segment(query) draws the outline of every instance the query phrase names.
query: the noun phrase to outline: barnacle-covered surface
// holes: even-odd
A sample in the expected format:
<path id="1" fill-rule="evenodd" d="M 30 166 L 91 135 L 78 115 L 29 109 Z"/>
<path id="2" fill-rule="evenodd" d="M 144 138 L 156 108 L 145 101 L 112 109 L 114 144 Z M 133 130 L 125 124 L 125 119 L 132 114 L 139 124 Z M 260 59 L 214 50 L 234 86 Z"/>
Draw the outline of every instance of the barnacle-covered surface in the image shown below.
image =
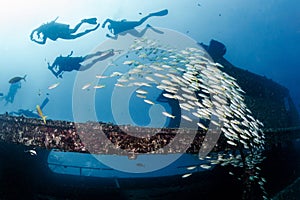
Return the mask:
<path id="1" fill-rule="evenodd" d="M 0 127 L 1 131 L 0 135 L 0 139 L 4 141 L 29 146 L 35 146 L 50 149 L 55 149 L 63 151 L 88 153 L 101 154 L 113 154 L 118 152 L 118 147 L 135 153 L 154 153 L 156 150 L 165 146 L 176 136 L 176 129 L 166 128 L 162 129 L 142 127 L 136 127 L 127 125 L 123 126 L 119 126 L 111 124 L 95 122 L 80 123 L 76 123 L 76 127 L 73 122 L 54 120 L 48 120 L 46 126 L 40 119 L 10 116 L 5 114 L 0 116 Z M 188 153 L 192 153 L 197 154 L 206 134 L 202 131 L 198 131 L 196 136 L 190 147 L 185 151 Z M 226 149 L 230 149 L 231 146 L 227 144 L 223 137 L 221 137 L 220 142 L 213 148 L 215 152 Z M 184 153 L 183 148 L 177 147 L 173 144 L 165 151 L 163 150 L 159 153 Z M 105 142 L 107 138 L 117 147 L 111 148 Z M 146 137 L 134 137 L 129 134 L 138 134 Z M 185 130 L 180 134 L 189 134 L 189 130 Z M 100 134 L 99 131 L 103 131 L 105 134 Z M 76 131 L 78 126 L 81 131 Z M 148 136 L 154 133 L 157 133 L 153 136 Z M 86 146 L 90 147 L 87 150 Z"/>

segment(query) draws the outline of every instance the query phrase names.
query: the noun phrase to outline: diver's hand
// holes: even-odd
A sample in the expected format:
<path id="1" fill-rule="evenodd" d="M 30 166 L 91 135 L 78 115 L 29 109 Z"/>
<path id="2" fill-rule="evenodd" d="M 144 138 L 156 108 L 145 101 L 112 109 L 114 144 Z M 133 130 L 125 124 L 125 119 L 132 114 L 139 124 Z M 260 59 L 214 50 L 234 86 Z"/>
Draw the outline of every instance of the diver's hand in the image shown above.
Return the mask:
<path id="1" fill-rule="evenodd" d="M 100 23 L 98 23 L 96 27 L 95 26 L 94 30 L 98 29 L 98 28 L 100 25 Z"/>
<path id="2" fill-rule="evenodd" d="M 108 23 L 108 19 L 106 19 L 103 23 L 101 27 L 104 28 L 106 27 L 104 26 Z"/>
<path id="3" fill-rule="evenodd" d="M 108 37 L 108 38 L 116 40 L 118 37 L 117 35 L 111 36 L 113 35 L 107 34 L 106 33 L 106 37 Z"/>
<path id="4" fill-rule="evenodd" d="M 33 37 L 34 31 L 30 34 L 30 40 L 34 41 Z"/>

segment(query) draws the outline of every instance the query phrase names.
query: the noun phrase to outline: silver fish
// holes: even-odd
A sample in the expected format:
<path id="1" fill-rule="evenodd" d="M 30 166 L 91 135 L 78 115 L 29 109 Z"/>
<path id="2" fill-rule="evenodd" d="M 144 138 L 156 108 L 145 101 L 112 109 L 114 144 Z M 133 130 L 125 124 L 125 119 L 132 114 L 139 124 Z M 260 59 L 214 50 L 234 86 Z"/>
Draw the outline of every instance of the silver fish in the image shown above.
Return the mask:
<path id="1" fill-rule="evenodd" d="M 150 100 L 146 99 L 144 99 L 144 102 L 148 103 L 146 104 L 154 105 L 155 103 Z"/>
<path id="2" fill-rule="evenodd" d="M 174 120 L 175 116 L 168 113 L 164 111 L 164 112 L 161 113 L 167 117 L 172 118 L 173 118 Z"/>

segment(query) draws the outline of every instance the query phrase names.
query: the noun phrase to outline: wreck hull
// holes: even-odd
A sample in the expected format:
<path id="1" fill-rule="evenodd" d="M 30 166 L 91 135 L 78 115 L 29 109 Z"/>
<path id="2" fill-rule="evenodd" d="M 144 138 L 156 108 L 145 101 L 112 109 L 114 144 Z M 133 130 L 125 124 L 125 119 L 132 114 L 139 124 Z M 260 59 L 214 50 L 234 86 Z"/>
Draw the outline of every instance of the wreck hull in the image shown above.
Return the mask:
<path id="1" fill-rule="evenodd" d="M 63 162 L 55 164 L 49 157 L 54 156 L 52 151 L 42 148 L 36 148 L 37 155 L 35 156 L 23 152 L 33 148 L 24 145 L 4 142 L 0 142 L 1 148 L 0 156 L 1 180 L 0 184 L 1 188 L 0 193 L 2 197 L 6 199 L 23 198 L 52 198 L 56 199 L 65 198 L 80 199 L 84 198 L 93 199 L 98 199 L 102 196 L 106 199 L 110 199 L 129 198 L 131 194 L 147 197 L 151 196 L 159 199 L 172 198 L 168 195 L 187 196 L 192 197 L 192 193 L 186 191 L 201 192 L 208 196 L 215 195 L 211 191 L 220 185 L 225 191 L 224 185 L 231 185 L 235 183 L 230 176 L 221 169 L 212 168 L 211 170 L 203 170 L 199 166 L 204 161 L 197 160 L 195 155 L 185 154 L 175 162 L 163 169 L 152 173 L 138 174 L 126 173 L 118 172 L 111 168 L 102 169 L 102 173 L 97 169 L 84 166 L 84 162 L 80 165 L 74 166 L 74 163 Z M 81 154 L 81 160 L 90 161 L 94 159 L 90 154 L 74 153 Z M 187 178 L 182 178 L 182 174 L 193 171 L 193 175 Z M 185 166 L 197 166 L 195 170 L 187 170 Z M 96 170 L 98 173 L 88 173 L 83 170 Z M 116 172 L 117 176 L 111 177 L 112 172 Z M 205 190 L 198 190 L 204 186 Z M 104 167 L 102 163 L 97 163 L 101 166 Z M 239 194 L 237 193 L 237 200 Z"/>

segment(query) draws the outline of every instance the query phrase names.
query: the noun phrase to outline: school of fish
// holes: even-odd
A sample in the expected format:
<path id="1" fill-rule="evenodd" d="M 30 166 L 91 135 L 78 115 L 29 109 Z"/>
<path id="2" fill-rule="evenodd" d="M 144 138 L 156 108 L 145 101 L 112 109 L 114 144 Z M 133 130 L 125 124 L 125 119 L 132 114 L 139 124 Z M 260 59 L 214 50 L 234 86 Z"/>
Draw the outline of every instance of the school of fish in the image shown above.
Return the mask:
<path id="1" fill-rule="evenodd" d="M 162 91 L 164 97 L 178 100 L 182 112 L 181 116 L 175 116 L 163 110 L 161 114 L 171 119 L 179 117 L 187 123 L 194 123 L 198 126 L 200 130 L 207 131 L 210 123 L 221 128 L 222 133 L 221 137 L 225 138 L 229 149 L 218 153 L 213 153 L 205 158 L 210 161 L 210 164 L 199 166 L 205 169 L 210 169 L 212 165 L 231 165 L 235 167 L 242 167 L 246 170 L 251 170 L 255 172 L 250 176 L 250 180 L 258 183 L 263 192 L 266 193 L 264 187 L 265 179 L 259 176 L 260 168 L 256 166 L 263 161 L 262 151 L 264 150 L 265 137 L 262 129 L 263 123 L 253 117 L 250 109 L 248 109 L 244 101 L 244 92 L 237 83 L 235 78 L 222 71 L 223 66 L 211 60 L 204 50 L 196 48 L 188 48 L 181 50 L 168 47 L 162 47 L 159 42 L 144 38 L 139 38 L 134 41 L 130 48 L 130 52 L 139 56 L 140 60 L 124 60 L 123 65 L 130 66 L 130 70 L 126 73 L 122 74 L 112 73 L 119 76 L 116 86 L 125 87 L 137 86 L 139 87 L 136 91 L 136 96 L 142 98 L 145 103 L 151 105 L 155 104 L 155 99 L 151 99 L 147 97 L 148 92 L 147 88 L 155 87 Z M 182 176 L 185 178 L 191 175 L 191 173 Z M 264 198 L 267 198 L 264 193 Z"/>

